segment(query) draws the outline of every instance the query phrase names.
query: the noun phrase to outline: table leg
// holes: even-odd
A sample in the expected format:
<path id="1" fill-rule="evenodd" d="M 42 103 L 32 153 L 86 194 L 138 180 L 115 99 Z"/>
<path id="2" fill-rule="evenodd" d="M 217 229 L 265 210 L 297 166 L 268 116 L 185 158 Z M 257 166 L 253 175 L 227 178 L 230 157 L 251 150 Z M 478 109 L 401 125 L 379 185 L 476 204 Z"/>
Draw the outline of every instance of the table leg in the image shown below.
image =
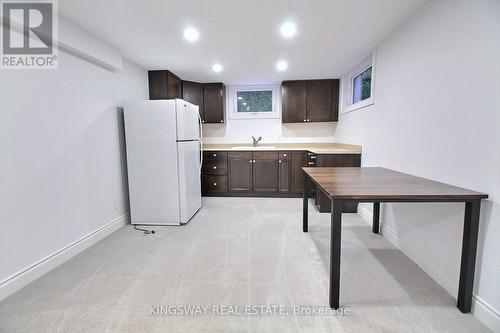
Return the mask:
<path id="1" fill-rule="evenodd" d="M 470 201 L 465 203 L 465 212 L 463 236 L 462 247 L 462 251 L 460 273 L 457 306 L 462 313 L 467 313 L 471 311 L 472 294 L 473 290 L 477 244 L 480 210 L 480 200 Z"/>
<path id="2" fill-rule="evenodd" d="M 339 309 L 340 287 L 340 271 L 341 249 L 341 217 L 343 205 L 343 201 L 331 199 L 331 234 L 330 257 L 330 267 L 329 304 L 332 309 Z"/>
<path id="3" fill-rule="evenodd" d="M 303 232 L 308 232 L 308 206 L 309 186 L 309 179 L 305 173 L 304 172 L 303 192 Z"/>
<path id="4" fill-rule="evenodd" d="M 373 205 L 373 217 L 372 232 L 377 234 L 380 232 L 379 229 L 380 211 L 380 203 L 378 202 L 374 202 Z"/>

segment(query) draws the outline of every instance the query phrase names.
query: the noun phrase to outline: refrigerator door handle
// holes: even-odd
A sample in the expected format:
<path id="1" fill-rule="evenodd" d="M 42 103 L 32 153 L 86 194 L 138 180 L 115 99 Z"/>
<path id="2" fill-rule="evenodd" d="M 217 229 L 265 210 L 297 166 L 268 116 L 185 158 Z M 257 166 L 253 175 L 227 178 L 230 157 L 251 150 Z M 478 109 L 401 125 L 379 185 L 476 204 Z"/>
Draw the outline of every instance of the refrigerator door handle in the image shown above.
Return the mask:
<path id="1" fill-rule="evenodd" d="M 202 121 L 201 117 L 198 112 L 199 128 L 200 136 L 199 136 L 200 154 L 200 168 L 199 166 L 200 173 L 201 175 L 203 160 L 203 150 L 202 137 L 203 133 L 202 126 Z"/>

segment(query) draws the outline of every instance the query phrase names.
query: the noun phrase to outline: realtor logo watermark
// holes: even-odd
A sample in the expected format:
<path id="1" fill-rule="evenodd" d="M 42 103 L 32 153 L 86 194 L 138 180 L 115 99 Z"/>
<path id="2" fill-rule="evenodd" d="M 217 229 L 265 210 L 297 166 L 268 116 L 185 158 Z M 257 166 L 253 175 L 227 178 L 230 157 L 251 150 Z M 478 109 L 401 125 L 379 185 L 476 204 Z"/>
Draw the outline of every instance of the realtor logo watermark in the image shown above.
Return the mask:
<path id="1" fill-rule="evenodd" d="M 1 11 L 0 18 L 2 19 L 1 32 L 1 58 L 0 69 L 56 69 L 58 65 L 58 49 L 57 45 L 58 35 L 58 22 L 57 1 L 53 0 L 27 1 L 13 0 L 2 0 L 0 3 Z"/>

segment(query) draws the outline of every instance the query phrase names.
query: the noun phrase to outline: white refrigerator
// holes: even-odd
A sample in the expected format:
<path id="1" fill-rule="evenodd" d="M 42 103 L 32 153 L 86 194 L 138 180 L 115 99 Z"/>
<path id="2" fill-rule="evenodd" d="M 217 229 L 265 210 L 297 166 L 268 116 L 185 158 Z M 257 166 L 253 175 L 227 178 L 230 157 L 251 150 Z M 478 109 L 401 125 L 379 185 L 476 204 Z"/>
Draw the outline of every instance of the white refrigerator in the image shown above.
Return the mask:
<path id="1" fill-rule="evenodd" d="M 180 99 L 173 100 L 162 100 L 142 101 L 129 104 L 124 107 L 124 120 L 129 188 L 131 219 L 132 224 L 147 225 L 180 225 L 188 222 L 191 218 L 201 207 L 201 195 L 202 129 L 198 106 Z"/>

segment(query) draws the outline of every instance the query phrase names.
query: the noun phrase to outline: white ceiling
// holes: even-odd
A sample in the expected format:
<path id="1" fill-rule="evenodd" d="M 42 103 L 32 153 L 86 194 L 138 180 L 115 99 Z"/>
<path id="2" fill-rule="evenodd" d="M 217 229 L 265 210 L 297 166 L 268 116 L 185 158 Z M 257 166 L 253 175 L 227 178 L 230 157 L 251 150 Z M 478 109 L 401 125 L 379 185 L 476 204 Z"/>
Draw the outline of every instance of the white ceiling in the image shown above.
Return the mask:
<path id="1" fill-rule="evenodd" d="M 228 84 L 254 84 L 273 83 L 288 79 L 321 78 L 339 77 L 367 55 L 375 45 L 423 4 L 425 0 L 217 0 L 66 0 L 59 2 L 59 10 L 62 15 L 121 50 L 127 58 L 148 69 L 170 69 L 182 78 L 201 82 L 222 81 Z M 289 41 L 280 36 L 279 27 L 287 18 L 296 21 L 298 34 Z M 200 39 L 193 44 L 183 40 L 183 28 L 194 25 L 200 32 Z M 281 58 L 290 64 L 285 72 L 276 72 L 275 65 Z M 220 74 L 212 72 L 211 67 L 214 62 L 220 62 L 225 68 Z"/>

